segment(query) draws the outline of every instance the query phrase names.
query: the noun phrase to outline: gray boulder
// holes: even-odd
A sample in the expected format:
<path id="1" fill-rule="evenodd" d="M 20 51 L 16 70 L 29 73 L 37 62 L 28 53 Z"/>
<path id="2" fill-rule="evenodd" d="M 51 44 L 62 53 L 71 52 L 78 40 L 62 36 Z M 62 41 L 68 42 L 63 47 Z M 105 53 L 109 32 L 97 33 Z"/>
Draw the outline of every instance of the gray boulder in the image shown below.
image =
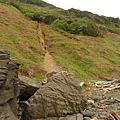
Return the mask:
<path id="1" fill-rule="evenodd" d="M 24 101 L 29 99 L 41 86 L 41 83 L 36 81 L 36 80 L 29 78 L 25 76 L 19 75 L 20 83 L 19 81 L 20 89 L 20 97 L 19 95 L 20 101 Z"/>
<path id="2" fill-rule="evenodd" d="M 19 95 L 19 88 L 18 86 L 19 82 L 18 73 L 19 63 L 16 61 L 10 60 L 10 53 L 8 51 L 4 50 L 0 50 L 0 120 L 18 120 L 17 117 L 17 98 Z"/>
<path id="3" fill-rule="evenodd" d="M 75 114 L 80 112 L 86 108 L 86 101 L 83 95 L 82 94 L 81 88 L 80 88 L 78 80 L 71 74 L 66 73 L 68 72 L 61 71 L 48 77 L 47 82 L 47 83 L 40 88 L 28 101 L 27 106 L 24 112 L 24 117 L 23 115 L 24 120 L 38 120 L 42 118 L 55 117 L 66 117 L 64 116 Z"/>

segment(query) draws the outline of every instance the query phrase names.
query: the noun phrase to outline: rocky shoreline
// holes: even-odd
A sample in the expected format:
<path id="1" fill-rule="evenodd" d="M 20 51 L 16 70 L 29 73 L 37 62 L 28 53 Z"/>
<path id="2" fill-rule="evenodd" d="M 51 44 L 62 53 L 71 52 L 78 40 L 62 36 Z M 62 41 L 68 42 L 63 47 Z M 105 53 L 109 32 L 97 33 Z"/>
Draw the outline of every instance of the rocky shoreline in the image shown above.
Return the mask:
<path id="1" fill-rule="evenodd" d="M 85 96 L 87 97 L 88 103 L 87 107 L 85 111 L 82 111 L 83 117 L 84 115 L 84 120 L 91 120 L 93 118 L 95 118 L 95 120 L 119 120 L 120 118 L 119 114 L 120 116 L 120 90 L 110 91 L 109 91 L 105 93 L 103 92 L 105 91 L 97 89 L 90 95 Z M 119 117 L 119 119 L 111 118 L 111 115 L 114 111 L 116 115 L 117 113 Z M 86 118 L 87 116 L 87 119 Z"/>

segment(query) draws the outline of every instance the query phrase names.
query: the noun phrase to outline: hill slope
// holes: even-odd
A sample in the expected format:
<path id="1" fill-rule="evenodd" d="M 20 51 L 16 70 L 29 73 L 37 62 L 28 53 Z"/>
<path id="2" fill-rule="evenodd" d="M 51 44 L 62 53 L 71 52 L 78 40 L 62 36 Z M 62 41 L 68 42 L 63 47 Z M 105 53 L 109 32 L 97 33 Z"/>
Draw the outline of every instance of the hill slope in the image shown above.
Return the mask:
<path id="1" fill-rule="evenodd" d="M 89 20 L 85 18 L 82 19 L 77 17 L 75 14 L 68 14 L 69 12 L 61 9 L 44 7 L 40 7 L 33 5 L 21 3 L 18 3 L 13 5 L 19 9 L 19 10 L 9 5 L 0 4 L 0 18 L 0 49 L 6 49 L 10 50 L 12 54 L 12 58 L 18 59 L 22 63 L 21 66 L 20 73 L 27 75 L 30 68 L 34 70 L 34 77 L 42 79 L 45 73 L 43 66 L 43 59 L 44 59 L 41 47 L 40 46 L 39 40 L 37 36 L 37 23 L 31 20 L 23 15 L 24 14 L 30 17 L 37 18 L 33 20 L 41 20 L 42 31 L 44 32 L 45 36 L 45 42 L 47 43 L 49 52 L 53 57 L 57 64 L 63 69 L 73 73 L 78 77 L 83 80 L 100 79 L 104 77 L 111 77 L 120 78 L 120 47 L 119 49 L 120 43 L 120 34 L 119 36 L 120 29 L 118 23 L 116 28 L 115 23 L 110 23 L 109 25 L 97 23 L 91 19 Z M 75 34 L 71 33 L 74 25 L 78 26 L 77 24 L 81 25 L 81 21 L 85 23 L 79 28 L 75 29 Z M 48 15 L 50 19 L 55 17 L 49 24 L 45 24 L 46 16 L 48 21 Z M 90 35 L 95 35 L 92 33 L 96 33 L 97 37 L 87 36 L 83 34 L 84 32 Z M 80 29 L 80 33 L 76 34 L 76 30 Z M 69 26 L 71 22 L 75 23 Z M 94 28 L 97 31 L 93 31 Z M 53 12 L 55 16 L 53 17 Z M 60 21 L 62 18 L 62 22 Z M 90 32 L 93 34 L 89 34 Z"/>
<path id="2" fill-rule="evenodd" d="M 106 77 L 112 77 L 119 78 L 120 76 L 120 47 L 119 49 L 120 43 L 120 36 L 112 33 L 108 33 L 103 37 L 92 37 L 86 36 L 72 35 L 65 32 L 60 32 L 52 30 L 51 27 L 47 26 L 48 25 L 43 24 L 44 31 L 46 31 L 46 36 L 45 38 L 49 47 L 49 50 L 56 61 L 60 66 L 66 70 L 74 73 L 80 78 L 84 80 L 87 79 L 96 79 Z"/>
<path id="3" fill-rule="evenodd" d="M 7 5 L 0 4 L 0 42 L 0 49 L 6 49 L 10 51 L 11 53 L 11 57 L 20 61 L 21 65 L 20 72 L 22 74 L 28 75 L 29 68 L 30 69 L 34 69 L 34 76 L 38 78 L 38 73 L 44 72 L 43 69 L 43 55 L 37 35 L 37 27 L 38 23 L 31 20 L 27 18 L 22 14 L 15 8 L 11 6 Z M 42 77 L 40 73 L 39 76 L 40 77 Z"/>

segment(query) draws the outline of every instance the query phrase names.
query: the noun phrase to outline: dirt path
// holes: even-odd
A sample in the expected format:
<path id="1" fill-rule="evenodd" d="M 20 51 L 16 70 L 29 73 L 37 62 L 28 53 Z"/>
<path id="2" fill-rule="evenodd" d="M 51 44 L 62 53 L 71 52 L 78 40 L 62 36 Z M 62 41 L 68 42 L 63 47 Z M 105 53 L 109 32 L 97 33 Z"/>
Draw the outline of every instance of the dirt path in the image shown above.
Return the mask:
<path id="1" fill-rule="evenodd" d="M 48 50 L 46 54 L 45 52 L 44 63 L 44 67 L 45 71 L 47 71 L 49 73 L 55 71 L 55 72 L 60 71 L 60 67 L 58 67 L 52 57 L 49 53 Z M 38 25 L 38 37 L 41 45 L 41 40 L 45 38 L 44 37 L 42 33 L 42 29 L 40 28 L 42 28 L 40 22 Z M 41 47 L 43 47 L 42 44 Z M 44 47 L 43 50 L 44 52 Z"/>
<path id="2" fill-rule="evenodd" d="M 58 71 L 61 69 L 56 65 L 56 64 L 51 55 L 47 52 L 45 55 L 44 62 L 44 68 L 47 72 L 51 73 L 49 72 Z"/>

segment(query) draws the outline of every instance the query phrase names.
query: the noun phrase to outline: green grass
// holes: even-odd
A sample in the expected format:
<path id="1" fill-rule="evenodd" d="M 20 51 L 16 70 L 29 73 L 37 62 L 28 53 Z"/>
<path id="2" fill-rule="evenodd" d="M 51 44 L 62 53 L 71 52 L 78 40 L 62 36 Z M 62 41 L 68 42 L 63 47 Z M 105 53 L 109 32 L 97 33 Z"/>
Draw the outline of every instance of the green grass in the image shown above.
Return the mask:
<path id="1" fill-rule="evenodd" d="M 49 47 L 50 52 L 57 64 L 63 68 L 63 69 L 73 73 L 79 78 L 83 80 L 84 81 L 88 81 L 94 79 L 102 79 L 107 76 L 111 76 L 111 74 L 114 68 L 118 73 L 120 72 L 120 68 L 118 67 L 120 64 L 119 54 L 118 53 L 120 52 L 119 43 L 119 37 L 117 37 L 115 38 L 116 35 L 115 34 L 109 35 L 109 37 L 108 38 L 106 33 L 106 37 L 101 37 L 95 38 L 97 37 L 91 37 L 76 35 L 73 36 L 75 37 L 68 37 L 73 35 L 69 34 L 66 35 L 68 36 L 61 34 L 61 31 L 55 31 L 49 26 L 43 25 L 43 27 L 46 32 L 46 36 L 45 38 L 47 43 L 50 48 Z M 112 75 L 115 77 L 117 76 Z"/>
<path id="2" fill-rule="evenodd" d="M 31 68 L 35 70 L 33 71 L 36 71 L 34 76 L 38 77 L 36 78 L 41 80 L 45 74 L 45 72 L 40 72 L 43 71 L 43 56 L 42 49 L 40 46 L 39 40 L 37 36 L 37 22 L 30 20 L 20 13 L 18 10 L 11 6 L 8 6 L 0 4 L 0 8 L 2 8 L 0 11 L 4 13 L 5 14 L 1 14 L 0 25 L 0 49 L 6 49 L 10 51 L 11 55 L 11 59 L 15 59 L 19 61 L 21 63 L 19 73 L 20 71 L 20 74 L 28 75 L 28 70 Z M 34 67 L 37 66 L 36 68 Z"/>

